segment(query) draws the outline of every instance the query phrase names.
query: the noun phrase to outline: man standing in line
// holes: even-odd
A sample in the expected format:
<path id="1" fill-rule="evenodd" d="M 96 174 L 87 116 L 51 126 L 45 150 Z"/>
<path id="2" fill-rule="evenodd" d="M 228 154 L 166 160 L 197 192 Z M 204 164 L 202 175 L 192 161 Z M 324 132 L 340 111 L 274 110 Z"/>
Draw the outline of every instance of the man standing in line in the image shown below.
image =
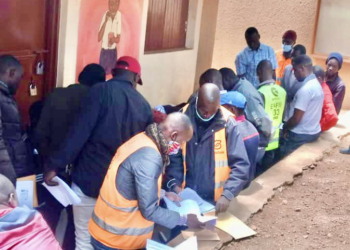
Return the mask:
<path id="1" fill-rule="evenodd" d="M 345 96 L 346 86 L 345 84 L 339 76 L 339 70 L 341 69 L 343 62 L 343 58 L 341 54 L 335 52 L 330 54 L 326 62 L 327 67 L 326 76 L 326 81 L 333 95 L 333 100 L 338 114 L 340 113 L 343 102 Z"/>
<path id="2" fill-rule="evenodd" d="M 57 171 L 66 167 L 66 165 L 74 163 L 72 175 L 72 188 L 81 199 L 81 204 L 73 206 L 74 220 L 76 231 L 76 249 L 92 249 L 90 242 L 91 237 L 88 230 L 88 223 L 91 216 L 103 181 L 111 161 L 117 149 L 125 142 L 135 135 L 145 130 L 147 126 L 154 122 L 151 107 L 141 94 L 136 89 L 136 84 L 143 84 L 140 77 L 141 73 L 141 67 L 137 60 L 131 57 L 121 57 L 116 64 L 116 68 L 114 71 L 114 78 L 105 83 L 99 84 L 91 88 L 85 99 L 82 103 L 82 108 L 80 113 L 74 124 L 70 129 L 66 138 L 60 149 L 53 153 L 46 164 L 45 182 L 49 185 L 57 185 L 51 180 L 57 175 Z"/>
<path id="3" fill-rule="evenodd" d="M 303 86 L 299 89 L 294 98 L 292 104 L 293 116 L 283 125 L 283 138 L 281 138 L 280 157 L 284 157 L 291 153 L 299 147 L 306 143 L 312 142 L 317 140 L 321 133 L 320 120 L 321 120 L 324 97 L 323 91 L 321 86 L 313 72 L 312 59 L 306 55 L 302 55 L 293 59 L 292 62 L 295 76 L 298 81 L 303 83 Z"/>
<path id="4" fill-rule="evenodd" d="M 194 132 L 194 136 L 187 144 L 182 147 L 182 151 L 170 158 L 171 162 L 166 171 L 165 175 L 167 188 L 171 191 L 179 193 L 182 188 L 188 187 L 194 190 L 204 199 L 212 203 L 216 202 L 216 213 L 224 213 L 228 208 L 231 200 L 238 195 L 241 190 L 246 186 L 249 181 L 250 166 L 249 161 L 243 140 L 236 123 L 231 112 L 220 106 L 220 92 L 217 86 L 209 83 L 204 85 L 200 88 L 198 97 L 195 102 L 189 104 L 183 108 L 183 113 L 189 116 L 193 126 Z"/>
<path id="5" fill-rule="evenodd" d="M 120 0 L 109 0 L 109 9 L 104 15 L 102 19 L 98 35 L 98 42 L 102 42 L 102 46 L 101 50 L 99 63 L 105 70 L 107 75 L 111 74 L 111 71 L 114 67 L 117 60 L 117 45 L 120 41 L 122 30 L 122 15 L 119 9 L 120 4 Z"/>
<path id="6" fill-rule="evenodd" d="M 27 152 L 27 148 L 22 138 L 22 134 L 20 116 L 16 102 L 13 97 L 16 93 L 24 73 L 21 63 L 12 55 L 4 55 L 0 57 L 0 173 L 6 176 L 16 186 L 16 178 L 25 176 L 33 173 L 33 169 L 31 168 L 33 165 L 28 156 Z"/>
<path id="7" fill-rule="evenodd" d="M 278 65 L 278 67 L 276 70 L 276 83 L 277 85 L 281 85 L 281 84 L 285 69 L 288 65 L 291 65 L 293 46 L 294 46 L 296 42 L 297 36 L 296 32 L 292 30 L 287 30 L 284 34 L 282 38 L 282 50 L 276 52 L 276 56 Z"/>
<path id="8" fill-rule="evenodd" d="M 255 27 L 251 27 L 246 30 L 245 34 L 245 38 L 248 46 L 242 51 L 238 54 L 235 62 L 236 66 L 237 74 L 240 79 L 244 77 L 250 82 L 257 88 L 259 84 L 258 78 L 256 74 L 257 64 L 258 66 L 259 62 L 265 59 L 270 60 L 273 66 L 273 70 L 276 70 L 278 66 L 277 63 L 276 56 L 274 50 L 270 46 L 260 43 L 260 35 L 258 31 Z"/>
<path id="9" fill-rule="evenodd" d="M 265 153 L 262 161 L 258 163 L 257 175 L 260 175 L 273 165 L 275 161 L 275 152 L 279 147 L 280 127 L 282 123 L 283 119 L 283 115 L 286 99 L 286 92 L 283 88 L 276 84 L 273 78 L 273 71 L 271 62 L 267 60 L 262 60 L 259 64 L 257 68 L 257 73 L 260 83 L 258 90 L 262 96 L 264 100 L 264 105 L 265 109 L 269 116 L 272 121 L 273 130 L 271 137 L 269 138 L 268 145 L 265 149 Z"/>

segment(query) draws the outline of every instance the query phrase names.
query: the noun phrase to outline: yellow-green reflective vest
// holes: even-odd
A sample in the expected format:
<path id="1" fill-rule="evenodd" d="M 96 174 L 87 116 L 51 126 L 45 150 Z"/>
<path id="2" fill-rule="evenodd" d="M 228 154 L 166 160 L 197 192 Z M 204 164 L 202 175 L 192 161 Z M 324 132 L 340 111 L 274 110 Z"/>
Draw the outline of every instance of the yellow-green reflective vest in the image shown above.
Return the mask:
<path id="1" fill-rule="evenodd" d="M 281 87 L 275 84 L 271 85 L 264 85 L 257 90 L 264 96 L 265 102 L 265 110 L 269 116 L 272 121 L 272 125 L 274 128 L 274 134 L 271 138 L 269 144 L 265 150 L 270 151 L 279 148 L 280 125 L 282 122 L 283 116 L 286 100 L 286 91 Z"/>

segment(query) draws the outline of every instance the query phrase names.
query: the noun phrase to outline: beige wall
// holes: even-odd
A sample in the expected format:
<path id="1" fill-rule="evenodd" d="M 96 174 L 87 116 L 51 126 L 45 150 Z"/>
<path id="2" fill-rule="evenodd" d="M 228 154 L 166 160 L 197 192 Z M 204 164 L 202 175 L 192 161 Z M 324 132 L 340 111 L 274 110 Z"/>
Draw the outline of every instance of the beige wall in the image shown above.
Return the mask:
<path id="1" fill-rule="evenodd" d="M 247 1 L 235 0 L 225 0 L 219 2 L 219 6 L 217 20 L 215 41 L 212 66 L 215 68 L 228 67 L 235 69 L 235 60 L 236 56 L 246 45 L 244 37 L 244 33 L 247 28 L 254 25 L 259 31 L 261 35 L 261 42 L 270 45 L 276 50 L 281 49 L 281 37 L 286 30 L 292 29 L 296 31 L 298 35 L 297 43 L 303 44 L 310 54 L 313 41 L 313 36 L 317 5 L 317 0 L 305 0 L 301 1 L 281 0 L 251 0 Z M 344 108 L 350 108 L 350 65 L 346 64 L 340 73 L 341 76 L 346 83 L 349 90 L 345 98 L 344 104 Z M 325 60 L 314 58 L 314 63 L 324 66 Z"/>
<path id="2" fill-rule="evenodd" d="M 194 87 L 198 48 L 203 0 L 190 0 L 190 8 L 188 28 L 188 38 L 186 43 L 191 49 L 166 53 L 150 54 L 144 54 L 144 48 L 146 32 L 148 0 L 144 0 L 144 4 L 142 20 L 140 51 L 139 59 L 142 67 L 142 75 L 144 86 L 137 88 L 142 93 L 152 106 L 159 104 L 167 104 L 171 103 L 176 104 L 187 100 L 191 94 Z M 82 0 L 62 0 L 59 45 L 58 82 L 57 86 L 67 86 L 75 82 L 78 32 L 80 5 Z"/>

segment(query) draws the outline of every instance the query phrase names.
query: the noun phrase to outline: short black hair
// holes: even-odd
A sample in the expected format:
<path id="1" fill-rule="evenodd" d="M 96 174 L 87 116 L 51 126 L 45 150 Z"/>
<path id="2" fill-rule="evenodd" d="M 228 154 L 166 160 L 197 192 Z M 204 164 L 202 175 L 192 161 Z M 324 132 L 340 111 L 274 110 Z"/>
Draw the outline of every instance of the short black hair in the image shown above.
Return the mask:
<path id="1" fill-rule="evenodd" d="M 249 37 L 254 34 L 259 34 L 258 30 L 254 27 L 249 27 L 245 32 L 245 37 Z"/>
<path id="2" fill-rule="evenodd" d="M 0 74 L 3 74 L 10 68 L 22 69 L 22 66 L 18 59 L 11 55 L 3 55 L 1 56 L 0 57 Z"/>
<path id="3" fill-rule="evenodd" d="M 264 60 L 260 61 L 260 62 L 257 67 L 257 70 L 262 70 L 268 68 L 266 69 L 273 70 L 273 66 L 271 62 L 269 61 L 271 60 Z"/>
<path id="4" fill-rule="evenodd" d="M 228 68 L 221 68 L 220 71 L 221 75 L 222 73 L 223 82 L 223 86 L 225 90 L 230 91 L 233 89 L 234 85 L 234 84 L 238 79 L 237 75 L 235 73 L 232 69 Z"/>
<path id="5" fill-rule="evenodd" d="M 300 44 L 296 45 L 295 45 L 293 49 L 294 50 L 301 52 L 300 53 L 300 55 L 306 55 L 306 51 L 307 53 L 305 46 L 304 46 Z"/>
<path id="6" fill-rule="evenodd" d="M 321 66 L 317 65 L 316 64 L 313 68 L 313 71 L 316 76 L 316 77 L 320 77 L 324 79 L 325 77 L 325 71 Z"/>
<path id="7" fill-rule="evenodd" d="M 222 77 L 221 72 L 215 69 L 210 69 L 206 71 L 201 75 L 199 84 L 202 86 L 207 83 L 212 83 L 216 85 L 220 90 L 223 90 L 223 81 Z"/>
<path id="8" fill-rule="evenodd" d="M 294 65 L 311 66 L 312 66 L 312 60 L 309 56 L 305 55 L 301 55 L 297 57 L 292 59 L 292 64 Z"/>
<path id="9" fill-rule="evenodd" d="M 80 83 L 87 86 L 92 86 L 97 83 L 104 82 L 106 81 L 106 73 L 102 66 L 101 66 L 98 64 L 90 64 L 86 66 L 80 74 L 78 79 L 79 83 Z"/>

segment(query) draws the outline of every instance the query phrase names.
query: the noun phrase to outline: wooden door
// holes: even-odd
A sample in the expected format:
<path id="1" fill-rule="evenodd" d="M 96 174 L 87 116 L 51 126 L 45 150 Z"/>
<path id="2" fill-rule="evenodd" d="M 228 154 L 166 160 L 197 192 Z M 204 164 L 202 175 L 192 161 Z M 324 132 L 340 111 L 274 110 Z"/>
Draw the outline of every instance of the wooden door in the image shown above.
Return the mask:
<path id="1" fill-rule="evenodd" d="M 29 124 L 29 116 L 28 111 L 32 103 L 43 99 L 47 93 L 51 91 L 55 86 L 57 58 L 58 19 L 59 17 L 59 0 L 0 0 L 0 21 L 1 25 L 0 54 L 10 54 L 15 56 L 22 63 L 24 70 L 24 75 L 17 93 L 15 97 L 17 101 L 23 125 Z M 30 84 L 32 80 L 37 88 L 37 95 L 33 96 L 30 95 Z M 37 74 L 37 64 L 43 63 L 44 69 L 42 74 Z"/>

